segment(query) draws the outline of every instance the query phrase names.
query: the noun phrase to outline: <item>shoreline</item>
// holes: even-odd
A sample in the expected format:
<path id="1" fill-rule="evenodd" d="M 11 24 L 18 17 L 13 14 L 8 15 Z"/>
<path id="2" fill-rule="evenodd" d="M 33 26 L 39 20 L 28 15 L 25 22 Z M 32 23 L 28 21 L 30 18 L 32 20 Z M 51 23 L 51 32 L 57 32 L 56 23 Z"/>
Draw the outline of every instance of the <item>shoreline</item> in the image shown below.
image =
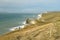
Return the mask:
<path id="1" fill-rule="evenodd" d="M 29 39 L 34 40 L 41 40 L 39 39 L 43 40 L 47 39 L 48 40 L 54 40 L 58 38 L 56 37 L 59 37 L 58 39 L 60 39 L 60 17 L 60 12 L 58 13 L 52 13 L 42 14 L 42 18 L 38 19 L 37 18 L 33 20 L 28 19 L 27 21 L 26 19 L 26 23 L 30 25 L 26 25 L 23 29 L 19 30 L 12 31 L 1 36 L 0 35 L 0 40 L 19 40 L 17 39 L 22 40 L 31 40 Z"/>

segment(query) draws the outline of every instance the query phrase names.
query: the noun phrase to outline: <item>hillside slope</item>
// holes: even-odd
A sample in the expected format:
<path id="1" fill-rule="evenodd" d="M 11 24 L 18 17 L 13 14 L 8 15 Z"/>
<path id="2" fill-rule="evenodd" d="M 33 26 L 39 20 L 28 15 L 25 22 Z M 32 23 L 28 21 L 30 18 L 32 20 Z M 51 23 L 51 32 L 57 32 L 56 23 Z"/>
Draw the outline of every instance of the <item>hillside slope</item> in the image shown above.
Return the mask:
<path id="1" fill-rule="evenodd" d="M 25 27 L 24 29 L 12 31 L 12 32 L 5 34 L 1 36 L 0 35 L 0 40 L 60 40 L 60 12 L 50 12 L 42 14 L 42 16 L 38 21 L 36 18 L 35 22 L 36 20 L 36 24 L 31 24 Z M 42 21 L 43 19 L 44 21 L 45 22 Z"/>

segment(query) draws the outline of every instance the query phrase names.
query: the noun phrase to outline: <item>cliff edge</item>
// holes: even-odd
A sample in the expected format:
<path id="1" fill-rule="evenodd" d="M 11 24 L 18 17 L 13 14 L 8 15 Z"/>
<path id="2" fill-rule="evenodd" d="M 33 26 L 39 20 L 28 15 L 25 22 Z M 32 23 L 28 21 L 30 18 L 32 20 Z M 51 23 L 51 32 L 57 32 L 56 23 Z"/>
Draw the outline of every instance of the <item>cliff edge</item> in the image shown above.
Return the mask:
<path id="1" fill-rule="evenodd" d="M 25 26 L 25 28 L 17 30 L 11 32 L 0 36 L 0 40 L 60 40 L 60 12 L 46 12 L 48 13 L 43 13 L 41 18 L 37 19 L 37 18 L 33 20 L 34 22 L 31 21 L 27 23 L 29 24 Z"/>

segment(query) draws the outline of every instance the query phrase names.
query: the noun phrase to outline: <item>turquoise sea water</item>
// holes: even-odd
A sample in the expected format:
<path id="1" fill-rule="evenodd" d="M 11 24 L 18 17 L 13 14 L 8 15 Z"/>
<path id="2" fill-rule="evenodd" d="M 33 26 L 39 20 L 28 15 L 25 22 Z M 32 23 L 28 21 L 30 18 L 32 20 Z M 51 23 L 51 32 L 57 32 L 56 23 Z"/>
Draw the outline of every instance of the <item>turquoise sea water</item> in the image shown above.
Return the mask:
<path id="1" fill-rule="evenodd" d="M 16 26 L 22 25 L 23 22 L 28 18 L 36 18 L 37 14 L 31 14 L 33 13 L 28 14 L 20 13 L 21 14 L 15 13 L 0 13 L 0 34 L 3 34 L 10 31 L 9 29 L 13 27 L 18 27 Z"/>

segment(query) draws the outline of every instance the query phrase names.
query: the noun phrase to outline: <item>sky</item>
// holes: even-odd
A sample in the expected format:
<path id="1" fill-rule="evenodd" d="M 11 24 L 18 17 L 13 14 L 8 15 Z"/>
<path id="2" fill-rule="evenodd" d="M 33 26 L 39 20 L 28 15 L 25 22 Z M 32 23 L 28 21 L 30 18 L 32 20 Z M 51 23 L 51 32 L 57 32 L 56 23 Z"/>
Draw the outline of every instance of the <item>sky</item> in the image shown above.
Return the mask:
<path id="1" fill-rule="evenodd" d="M 0 0 L 0 12 L 4 12 L 13 13 L 38 13 L 46 11 L 60 11 L 60 0 Z"/>

